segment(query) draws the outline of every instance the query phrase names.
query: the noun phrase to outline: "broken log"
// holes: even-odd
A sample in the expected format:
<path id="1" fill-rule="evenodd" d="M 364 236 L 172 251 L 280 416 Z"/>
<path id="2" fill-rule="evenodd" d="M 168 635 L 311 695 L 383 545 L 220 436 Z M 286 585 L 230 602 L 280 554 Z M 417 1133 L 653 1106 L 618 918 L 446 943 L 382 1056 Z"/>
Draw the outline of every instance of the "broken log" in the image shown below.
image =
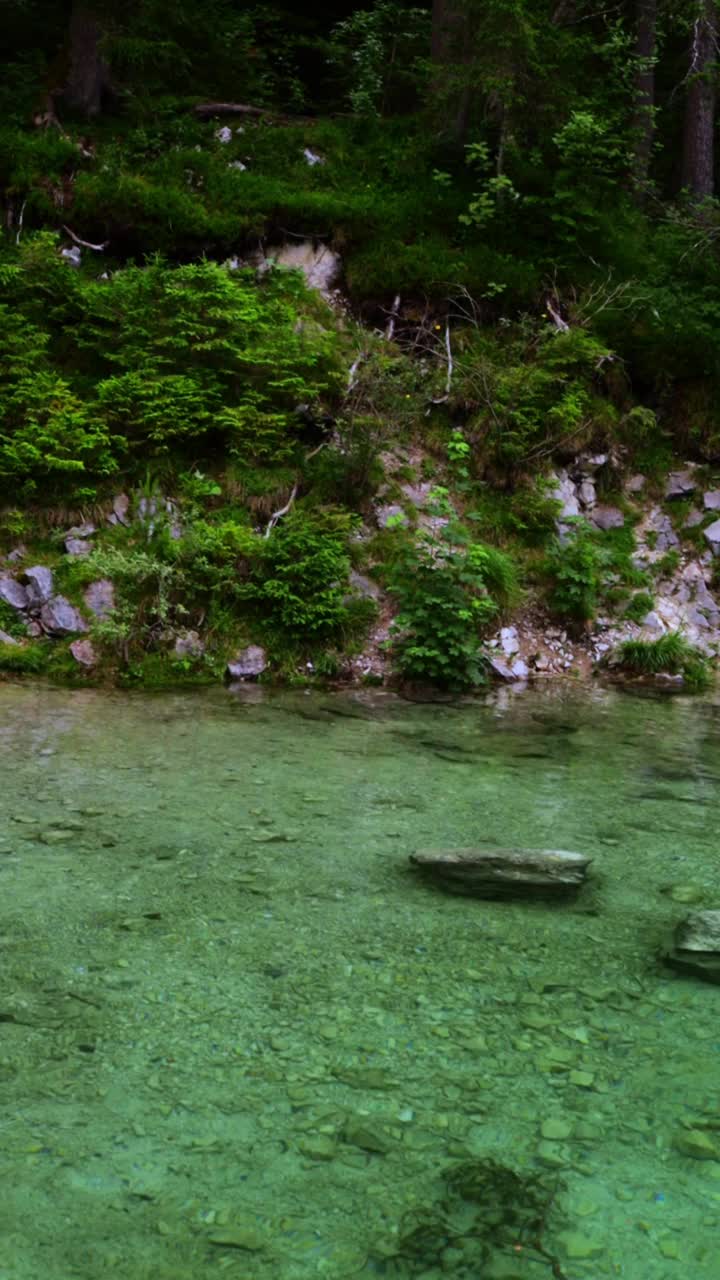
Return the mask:
<path id="1" fill-rule="evenodd" d="M 410 863 L 421 873 L 451 891 L 491 898 L 500 897 L 559 897 L 573 895 L 583 886 L 591 859 L 581 854 L 559 850 L 540 850 L 517 848 L 471 848 L 421 849 L 410 856 Z"/>
<path id="2" fill-rule="evenodd" d="M 194 110 L 195 114 L 203 118 L 224 115 L 238 115 L 254 117 L 274 116 L 274 112 L 252 105 L 229 102 L 210 102 L 195 105 Z"/>

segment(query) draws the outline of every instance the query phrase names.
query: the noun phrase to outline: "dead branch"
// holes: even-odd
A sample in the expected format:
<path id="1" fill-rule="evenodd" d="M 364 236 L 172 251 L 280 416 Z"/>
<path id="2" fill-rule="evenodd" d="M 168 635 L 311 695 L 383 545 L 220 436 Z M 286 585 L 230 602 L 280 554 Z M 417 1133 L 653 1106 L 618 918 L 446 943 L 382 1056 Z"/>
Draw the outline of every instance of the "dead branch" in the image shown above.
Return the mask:
<path id="1" fill-rule="evenodd" d="M 210 103 L 197 104 L 194 108 L 195 114 L 203 118 L 209 118 L 216 115 L 238 115 L 258 118 L 263 117 L 271 117 L 276 114 L 263 108 L 246 104 L 223 102 L 208 102 Z"/>
<path id="2" fill-rule="evenodd" d="M 264 537 L 267 539 L 279 520 L 289 513 L 297 496 L 299 486 L 297 482 L 294 485 L 289 498 L 286 504 L 272 515 L 266 528 Z"/>
<path id="3" fill-rule="evenodd" d="M 563 318 L 553 305 L 552 301 L 548 298 L 546 301 L 546 309 L 556 328 L 560 332 L 569 332 L 570 326 Z"/>
<path id="4" fill-rule="evenodd" d="M 27 200 L 25 199 L 22 203 L 19 213 L 17 231 L 15 241 L 16 245 L 20 244 L 23 227 L 24 216 Z"/>
<path id="5" fill-rule="evenodd" d="M 63 229 L 72 240 L 78 245 L 97 252 L 103 252 L 108 246 L 110 242 L 106 241 L 101 244 L 95 244 L 82 239 L 67 226 L 63 223 Z"/>
<path id="6" fill-rule="evenodd" d="M 401 294 L 396 294 L 389 316 L 384 338 L 389 342 L 393 340 L 396 323 L 400 308 L 401 302 Z"/>
<path id="7" fill-rule="evenodd" d="M 445 330 L 445 344 L 447 360 L 447 367 L 446 388 L 444 396 L 433 398 L 432 403 L 437 405 L 448 402 L 451 393 L 453 372 L 454 367 L 451 343 L 450 328 L 449 320 L 447 320 Z"/>
<path id="8" fill-rule="evenodd" d="M 357 374 L 360 366 L 367 358 L 367 353 L 361 352 L 351 366 L 348 375 L 347 394 L 349 394 L 354 388 L 357 382 Z"/>

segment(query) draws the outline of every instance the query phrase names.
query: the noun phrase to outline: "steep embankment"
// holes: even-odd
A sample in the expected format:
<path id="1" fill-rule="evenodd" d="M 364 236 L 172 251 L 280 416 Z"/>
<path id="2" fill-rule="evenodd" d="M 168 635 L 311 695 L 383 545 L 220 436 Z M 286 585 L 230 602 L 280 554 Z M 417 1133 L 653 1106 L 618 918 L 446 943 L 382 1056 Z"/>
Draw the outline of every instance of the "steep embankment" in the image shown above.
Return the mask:
<path id="1" fill-rule="evenodd" d="M 717 485 L 707 413 L 678 418 L 681 384 L 652 409 L 634 396 L 631 373 L 611 342 L 622 319 L 629 347 L 648 344 L 647 295 L 634 292 L 633 281 L 594 283 L 583 295 L 543 289 L 527 261 L 487 249 L 479 235 L 456 231 L 468 191 L 433 178 L 430 151 L 407 124 L 402 160 L 390 175 L 387 147 L 400 157 L 398 122 L 359 141 L 351 123 L 208 120 L 188 114 L 113 138 L 99 130 L 95 142 L 54 135 L 27 141 L 21 193 L 11 199 L 14 234 L 0 265 L 2 511 L 0 517 L 0 669 L 70 680 L 154 684 L 239 678 L 396 680 L 469 688 L 489 669 L 502 679 L 584 674 L 607 663 L 699 680 L 720 646 L 714 587 Z M 140 248 L 173 256 L 132 262 Z M 302 238 L 322 223 L 331 240 Z"/>

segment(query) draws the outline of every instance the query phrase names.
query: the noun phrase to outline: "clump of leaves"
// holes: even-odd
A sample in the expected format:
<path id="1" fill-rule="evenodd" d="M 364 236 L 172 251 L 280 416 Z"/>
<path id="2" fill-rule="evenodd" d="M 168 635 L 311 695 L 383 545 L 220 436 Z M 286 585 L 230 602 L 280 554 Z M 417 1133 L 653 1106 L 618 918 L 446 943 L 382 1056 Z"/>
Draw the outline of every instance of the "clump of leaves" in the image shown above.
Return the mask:
<path id="1" fill-rule="evenodd" d="M 303 646 L 318 640 L 329 640 L 340 635 L 348 620 L 347 598 L 349 568 L 348 541 L 354 519 L 346 513 L 335 511 L 308 512 L 296 510 L 280 523 L 267 539 L 263 540 L 249 581 L 240 594 L 255 604 L 263 624 L 273 633 L 280 633 L 287 641 Z"/>
<path id="2" fill-rule="evenodd" d="M 654 607 L 654 599 L 649 593 L 641 591 L 634 594 L 628 604 L 623 613 L 623 619 L 641 624 L 647 615 Z"/>
<path id="3" fill-rule="evenodd" d="M 599 542 L 596 534 L 584 520 L 577 520 L 564 539 L 556 539 L 547 554 L 543 567 L 550 580 L 550 605 L 554 612 L 577 624 L 586 624 L 594 618 L 605 573 L 611 561 L 612 555 L 610 549 Z"/>
<path id="4" fill-rule="evenodd" d="M 512 560 L 503 552 L 486 544 L 456 541 L 462 531 L 450 523 L 441 539 L 426 533 L 416 541 L 404 540 L 389 572 L 388 589 L 398 602 L 400 609 L 391 629 L 393 658 L 402 679 L 428 681 L 441 687 L 460 690 L 483 683 L 485 666 L 481 642 L 482 630 L 505 604 L 509 604 L 518 594 L 517 574 Z"/>
<path id="5" fill-rule="evenodd" d="M 653 641 L 629 640 L 620 645 L 614 656 L 614 664 L 626 672 L 639 675 L 652 676 L 665 673 L 682 676 L 686 684 L 697 689 L 705 688 L 710 681 L 710 670 L 708 660 L 678 632 L 671 632 Z"/>

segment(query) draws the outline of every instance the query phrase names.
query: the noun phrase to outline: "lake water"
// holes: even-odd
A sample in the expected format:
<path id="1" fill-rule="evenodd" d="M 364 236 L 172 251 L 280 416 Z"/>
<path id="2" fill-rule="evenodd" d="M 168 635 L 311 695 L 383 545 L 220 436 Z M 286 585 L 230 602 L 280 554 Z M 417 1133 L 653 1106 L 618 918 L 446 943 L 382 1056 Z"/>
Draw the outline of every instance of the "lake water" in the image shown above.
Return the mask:
<path id="1" fill-rule="evenodd" d="M 388 695 L 224 692 L 154 696 L 62 691 L 0 685 L 0 1241 L 0 1280 L 185 1280 L 226 1274 L 234 1280 L 342 1280 L 351 1276 L 674 1280 L 716 1280 L 720 1272 L 720 1161 L 692 1159 L 675 1145 L 692 1128 L 720 1143 L 720 988 L 672 973 L 657 958 L 673 927 L 689 910 L 667 891 L 683 885 L 707 907 L 720 906 L 720 706 L 711 699 L 641 697 L 609 690 L 508 693 L 462 707 L 406 704 Z M 573 905 L 503 904 L 447 895 L 415 879 L 406 867 L 415 847 L 484 844 L 569 848 L 594 857 L 594 884 Z"/>

